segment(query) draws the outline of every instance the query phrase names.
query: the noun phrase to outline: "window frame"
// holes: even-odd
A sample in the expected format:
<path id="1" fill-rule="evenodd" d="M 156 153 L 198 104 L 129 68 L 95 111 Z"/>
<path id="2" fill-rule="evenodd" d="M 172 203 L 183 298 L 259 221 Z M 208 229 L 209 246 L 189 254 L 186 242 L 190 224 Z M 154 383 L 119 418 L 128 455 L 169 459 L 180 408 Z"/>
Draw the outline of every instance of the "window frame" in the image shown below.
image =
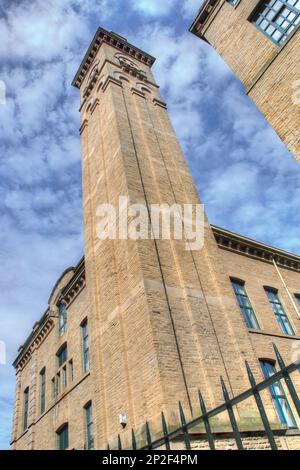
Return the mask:
<path id="1" fill-rule="evenodd" d="M 23 393 L 23 431 L 26 431 L 28 428 L 29 407 L 29 394 L 30 388 L 28 387 L 30 386 L 26 387 Z"/>
<path id="2" fill-rule="evenodd" d="M 58 366 L 59 368 L 63 366 L 67 361 L 68 359 L 68 346 L 66 341 L 59 349 L 56 354 L 58 361 Z M 65 355 L 61 355 L 64 353 L 65 351 Z"/>
<path id="3" fill-rule="evenodd" d="M 59 305 L 58 306 L 58 322 L 59 332 L 59 336 L 63 336 L 66 333 L 67 329 L 67 310 L 65 306 L 66 305 L 61 304 Z"/>
<path id="4" fill-rule="evenodd" d="M 81 324 L 82 347 L 83 363 L 83 369 L 84 373 L 88 373 L 90 369 L 90 357 L 89 338 L 88 323 L 88 319 L 86 318 Z"/>
<path id="5" fill-rule="evenodd" d="M 40 413 L 41 415 L 45 413 L 46 407 L 46 368 L 44 367 L 40 372 Z"/>
<path id="6" fill-rule="evenodd" d="M 252 303 L 250 299 L 245 285 L 245 281 L 240 280 L 235 278 L 230 278 L 230 279 L 237 303 L 242 313 L 246 326 L 250 329 L 261 330 L 260 323 L 259 323 L 254 309 Z M 237 290 L 237 286 L 243 289 L 243 294 Z M 249 304 L 248 307 L 245 303 L 245 298 Z M 250 310 L 251 315 L 248 314 Z M 252 317 L 250 316 L 254 317 L 254 323 Z"/>
<path id="7" fill-rule="evenodd" d="M 273 8 L 278 0 L 267 0 L 261 0 L 250 16 L 249 20 L 254 27 L 263 34 L 275 44 L 280 47 L 284 45 L 286 42 L 300 25 L 300 12 L 292 5 L 288 3 L 288 0 L 279 0 L 283 4 L 277 11 Z M 274 21 L 280 16 L 280 13 L 284 11 L 284 9 L 290 10 L 286 17 L 282 16 L 283 20 L 282 24 L 287 21 L 290 23 L 286 29 L 282 28 L 280 24 Z M 293 21 L 289 22 L 287 19 L 292 12 L 296 15 Z M 280 32 L 280 37 L 276 40 L 272 35 L 277 32 Z M 273 11 L 275 16 L 271 19 L 266 17 Z M 271 25 L 274 29 L 270 34 L 266 31 Z M 267 24 L 266 29 L 260 26 L 265 20 Z M 258 24 L 259 18 L 262 18 L 260 24 Z M 271 1 L 275 2 L 271 5 Z M 291 31 L 287 31 L 291 28 Z M 296 25 L 296 20 L 298 22 Z"/>
<path id="8" fill-rule="evenodd" d="M 296 334 L 292 324 L 286 311 L 279 296 L 279 292 L 278 290 L 268 286 L 264 286 L 264 289 L 274 314 L 281 329 L 282 333 L 288 336 L 295 336 Z M 270 298 L 271 295 L 276 297 L 277 301 Z M 287 330 L 286 324 L 290 327 L 290 332 Z M 285 319 L 286 323 L 282 320 Z"/>
<path id="9" fill-rule="evenodd" d="M 93 412 L 92 401 L 90 401 L 84 406 L 85 416 L 86 436 L 86 449 L 89 450 L 94 450 L 94 437 L 93 416 Z"/>
<path id="10" fill-rule="evenodd" d="M 268 389 L 270 394 L 278 416 L 278 418 L 281 424 L 286 425 L 290 429 L 298 429 L 297 422 L 296 420 L 283 386 L 280 380 L 279 381 L 269 386 Z M 259 361 L 262 372 L 265 380 L 271 377 L 277 373 L 276 366 L 276 362 L 271 360 L 265 359 L 260 359 Z M 285 416 L 285 412 L 283 407 L 281 401 L 285 401 L 286 410 L 293 425 L 290 426 Z M 280 396 L 276 391 L 278 388 L 280 391 Z M 271 367 L 273 373 L 269 373 Z"/>
<path id="11" fill-rule="evenodd" d="M 69 447 L 69 425 L 68 423 L 64 423 L 56 432 L 57 436 L 57 444 L 58 450 L 67 450 Z"/>

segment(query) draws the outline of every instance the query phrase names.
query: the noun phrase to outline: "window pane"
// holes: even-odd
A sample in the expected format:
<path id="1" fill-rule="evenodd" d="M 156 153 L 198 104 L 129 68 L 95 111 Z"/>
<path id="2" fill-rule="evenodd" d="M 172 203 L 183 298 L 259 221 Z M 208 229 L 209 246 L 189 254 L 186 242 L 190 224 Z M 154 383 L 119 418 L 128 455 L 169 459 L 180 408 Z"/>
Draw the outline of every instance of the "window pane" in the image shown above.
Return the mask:
<path id="1" fill-rule="evenodd" d="M 263 2 L 258 10 L 255 14 L 252 21 L 255 25 L 275 42 L 278 44 L 286 40 L 300 20 L 300 0 L 269 0 L 264 2 Z"/>
<path id="2" fill-rule="evenodd" d="M 29 388 L 27 388 L 24 392 L 24 404 L 23 421 L 23 428 L 25 431 L 28 427 L 28 417 L 29 399 Z"/>
<path id="3" fill-rule="evenodd" d="M 234 291 L 236 295 L 236 298 L 240 308 L 245 320 L 247 327 L 250 328 L 259 329 L 259 325 L 254 311 L 244 285 L 236 281 L 231 281 L 233 286 Z"/>
<path id="4" fill-rule="evenodd" d="M 92 409 L 92 404 L 90 404 L 86 409 L 86 422 L 87 442 L 87 449 L 90 450 L 94 449 L 94 445 L 93 428 Z"/>
<path id="5" fill-rule="evenodd" d="M 278 417 L 281 423 L 291 428 L 296 427 L 296 423 L 293 415 L 288 401 L 283 388 L 280 382 L 278 382 L 269 387 L 270 393 L 278 415 Z M 275 366 L 268 362 L 260 361 L 261 366 L 265 379 L 272 377 L 276 372 Z"/>
<path id="6" fill-rule="evenodd" d="M 45 411 L 45 401 L 46 383 L 46 374 L 45 369 L 41 371 L 40 376 L 40 412 L 42 415 Z"/>
<path id="7" fill-rule="evenodd" d="M 282 305 L 278 295 L 276 292 L 268 288 L 265 288 L 265 290 L 273 310 L 277 319 L 279 325 L 283 333 L 287 335 L 293 335 L 295 334 L 287 315 Z"/>
<path id="8" fill-rule="evenodd" d="M 58 442 L 59 450 L 66 450 L 69 446 L 68 430 L 68 426 L 67 424 L 64 428 L 57 433 L 58 435 Z"/>

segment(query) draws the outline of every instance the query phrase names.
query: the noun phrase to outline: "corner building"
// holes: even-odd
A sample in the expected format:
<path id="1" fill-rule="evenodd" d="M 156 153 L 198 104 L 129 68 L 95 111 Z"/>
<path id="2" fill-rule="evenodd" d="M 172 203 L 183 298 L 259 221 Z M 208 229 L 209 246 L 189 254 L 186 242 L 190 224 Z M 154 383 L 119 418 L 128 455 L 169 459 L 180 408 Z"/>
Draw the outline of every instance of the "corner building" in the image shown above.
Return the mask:
<path id="1" fill-rule="evenodd" d="M 300 163 L 300 61 L 298 52 L 300 47 L 300 0 L 205 0 L 190 30 L 194 34 L 209 43 L 227 63 L 243 83 L 245 88 L 245 92 L 254 102 L 265 117 L 294 156 L 297 162 Z"/>
<path id="2" fill-rule="evenodd" d="M 143 434 L 145 421 L 149 421 L 153 434 L 160 429 L 162 409 L 171 427 L 178 423 L 177 408 L 180 399 L 188 418 L 199 408 L 197 391 L 200 387 L 209 409 L 223 402 L 220 380 L 222 375 L 232 395 L 243 392 L 249 385 L 244 362 L 249 361 L 258 382 L 263 380 L 262 360 L 275 368 L 275 355 L 271 343 L 276 342 L 287 363 L 291 362 L 292 345 L 299 342 L 299 284 L 300 258 L 210 225 L 205 218 L 204 248 L 199 251 L 186 251 L 185 240 L 100 240 L 97 235 L 97 209 L 103 202 L 119 206 L 119 196 L 127 196 L 131 203 L 142 203 L 149 208 L 150 204 L 199 204 L 199 197 L 168 116 L 167 107 L 161 97 L 151 70 L 154 58 L 130 44 L 124 38 L 99 28 L 73 82 L 80 91 L 85 256 L 76 267 L 66 270 L 53 289 L 47 310 L 19 351 L 15 364 L 17 381 L 12 441 L 12 449 L 105 449 L 108 442 L 113 447 L 119 433 L 126 443 L 132 428 Z M 239 407 L 237 415 L 240 426 L 255 431 L 258 427 L 258 412 L 253 401 Z M 271 423 L 284 429 L 297 426 L 297 422 L 284 424 L 270 395 L 265 393 L 265 404 Z M 283 328 L 283 318 L 277 316 L 263 286 L 268 286 L 286 313 L 291 329 Z M 244 308 L 242 298 L 249 295 L 254 307 Z M 218 430 L 226 430 L 226 417 L 215 424 Z M 300 445 L 295 435 L 292 446 Z M 296 415 L 290 403 L 290 415 Z"/>

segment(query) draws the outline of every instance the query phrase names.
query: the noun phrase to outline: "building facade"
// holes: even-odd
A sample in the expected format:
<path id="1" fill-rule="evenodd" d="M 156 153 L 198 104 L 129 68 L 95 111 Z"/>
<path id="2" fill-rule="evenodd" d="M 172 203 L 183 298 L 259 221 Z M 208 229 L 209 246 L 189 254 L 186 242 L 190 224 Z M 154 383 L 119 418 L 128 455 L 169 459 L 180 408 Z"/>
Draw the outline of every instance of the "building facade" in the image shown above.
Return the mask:
<path id="1" fill-rule="evenodd" d="M 293 0 L 206 0 L 202 6 L 190 30 L 194 34 L 208 42 L 228 64 L 244 84 L 246 93 L 254 102 L 300 164 L 300 61 L 297 55 L 300 45 L 300 1 Z"/>
<path id="2" fill-rule="evenodd" d="M 142 431 L 146 420 L 154 433 L 160 428 L 161 410 L 165 413 L 170 426 L 176 426 L 178 401 L 182 403 L 188 418 L 198 407 L 199 386 L 209 408 L 224 402 L 219 380 L 222 375 L 232 396 L 242 392 L 249 386 L 244 361 L 248 361 L 258 382 L 273 372 L 277 362 L 271 343 L 276 343 L 287 363 L 292 362 L 292 355 L 300 344 L 299 298 L 300 258 L 210 225 L 206 217 L 203 223 L 204 245 L 200 251 L 186 250 L 186 239 L 129 239 L 125 236 L 104 240 L 98 237 L 99 209 L 103 203 L 118 207 L 121 197 L 145 206 L 147 218 L 151 204 L 199 204 L 200 200 L 151 69 L 155 59 L 129 43 L 124 38 L 99 28 L 72 83 L 80 90 L 85 256 L 76 267 L 64 272 L 51 293 L 47 310 L 19 351 L 16 361 L 16 392 L 12 439 L 12 449 L 104 449 L 119 433 L 126 440 L 133 428 Z M 264 399 L 269 419 L 275 428 L 297 428 L 300 423 L 287 393 L 278 410 L 277 398 L 265 392 Z M 237 416 L 241 429 L 258 430 L 260 422 L 256 405 L 252 402 L 238 407 Z M 214 425 L 219 432 L 226 429 L 227 421 L 226 416 Z M 300 391 L 300 373 L 294 381 Z"/>

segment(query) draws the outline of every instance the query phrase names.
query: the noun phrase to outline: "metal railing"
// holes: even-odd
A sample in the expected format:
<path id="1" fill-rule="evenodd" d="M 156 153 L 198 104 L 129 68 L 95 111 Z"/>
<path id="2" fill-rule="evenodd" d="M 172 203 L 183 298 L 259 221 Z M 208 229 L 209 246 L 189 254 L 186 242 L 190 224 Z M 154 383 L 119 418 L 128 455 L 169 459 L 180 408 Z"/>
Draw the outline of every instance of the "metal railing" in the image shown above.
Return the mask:
<path id="1" fill-rule="evenodd" d="M 200 391 L 198 392 L 201 415 L 187 423 L 182 405 L 179 401 L 179 413 L 181 425 L 170 432 L 163 411 L 161 414 L 161 437 L 153 440 L 151 434 L 149 423 L 145 422 L 145 441 L 143 445 L 137 446 L 136 432 L 132 429 L 131 444 L 130 448 L 126 444 L 125 450 L 152 450 L 160 448 L 171 450 L 171 443 L 176 440 L 183 438 L 186 450 L 191 450 L 191 436 L 188 432 L 200 424 L 204 424 L 205 432 L 203 435 L 208 444 L 210 450 L 216 450 L 216 435 L 212 432 L 211 419 L 219 415 L 224 412 L 227 412 L 232 430 L 232 435 L 238 450 L 244 450 L 242 436 L 235 416 L 234 407 L 239 404 L 252 397 L 255 399 L 256 404 L 262 423 L 266 437 L 272 450 L 278 450 L 276 440 L 261 397 L 261 392 L 284 379 L 288 391 L 298 415 L 300 419 L 300 400 L 290 374 L 300 369 L 300 363 L 296 363 L 286 366 L 276 346 L 273 344 L 280 370 L 271 377 L 260 383 L 256 383 L 254 376 L 249 365 L 246 360 L 246 367 L 251 388 L 239 395 L 230 399 L 228 391 L 223 378 L 221 378 L 221 385 L 224 398 L 224 403 L 208 412 L 205 403 Z M 123 450 L 122 440 L 119 434 L 116 442 L 118 450 Z M 109 444 L 107 449 L 110 450 Z"/>

